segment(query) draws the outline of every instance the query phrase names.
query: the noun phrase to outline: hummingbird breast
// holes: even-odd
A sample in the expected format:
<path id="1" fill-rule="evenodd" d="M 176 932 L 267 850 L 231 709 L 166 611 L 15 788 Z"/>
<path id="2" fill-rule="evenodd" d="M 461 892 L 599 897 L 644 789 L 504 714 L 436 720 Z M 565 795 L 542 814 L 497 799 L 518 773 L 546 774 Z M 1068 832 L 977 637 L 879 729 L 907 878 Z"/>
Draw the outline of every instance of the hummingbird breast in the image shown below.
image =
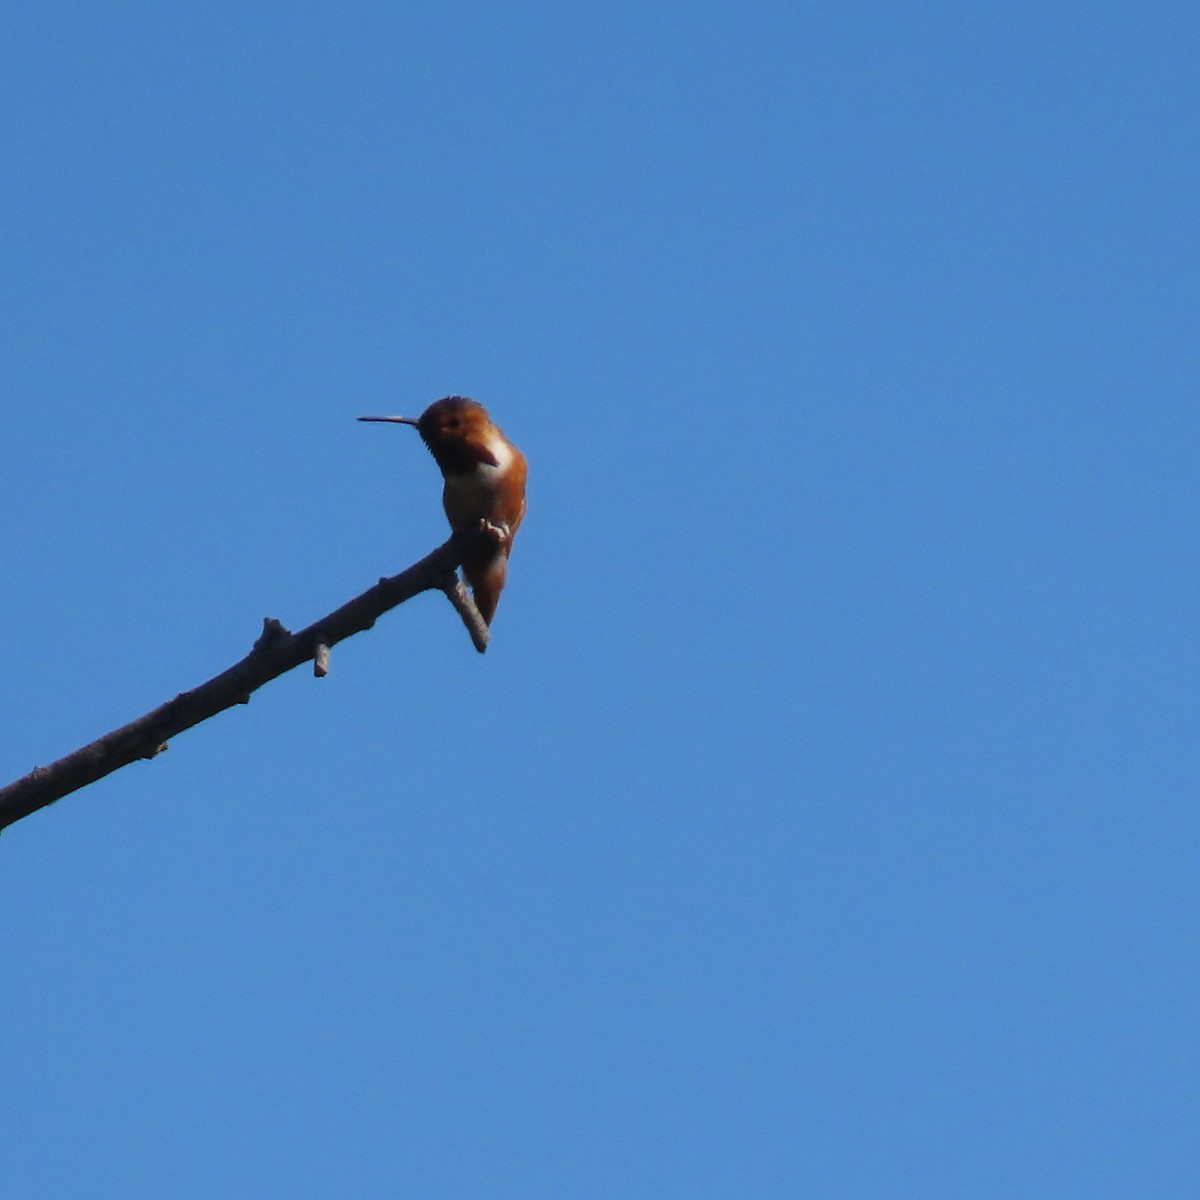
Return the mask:
<path id="1" fill-rule="evenodd" d="M 487 449 L 496 462 L 474 461 L 465 469 L 446 471 L 443 494 L 444 508 L 451 527 L 456 530 L 476 525 L 482 520 L 506 527 L 510 535 L 514 534 L 524 515 L 526 463 L 522 454 L 503 438 L 491 439 Z"/>

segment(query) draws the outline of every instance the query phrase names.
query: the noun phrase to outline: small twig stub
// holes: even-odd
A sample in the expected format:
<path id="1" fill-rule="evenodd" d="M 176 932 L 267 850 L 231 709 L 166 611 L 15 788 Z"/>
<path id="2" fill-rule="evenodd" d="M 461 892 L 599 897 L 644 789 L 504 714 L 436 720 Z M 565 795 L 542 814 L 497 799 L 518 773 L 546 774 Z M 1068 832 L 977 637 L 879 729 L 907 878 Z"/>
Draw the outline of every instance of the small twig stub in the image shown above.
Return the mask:
<path id="1" fill-rule="evenodd" d="M 323 636 L 316 642 L 314 656 L 314 677 L 323 678 L 328 674 L 330 651 L 330 646 Z"/>

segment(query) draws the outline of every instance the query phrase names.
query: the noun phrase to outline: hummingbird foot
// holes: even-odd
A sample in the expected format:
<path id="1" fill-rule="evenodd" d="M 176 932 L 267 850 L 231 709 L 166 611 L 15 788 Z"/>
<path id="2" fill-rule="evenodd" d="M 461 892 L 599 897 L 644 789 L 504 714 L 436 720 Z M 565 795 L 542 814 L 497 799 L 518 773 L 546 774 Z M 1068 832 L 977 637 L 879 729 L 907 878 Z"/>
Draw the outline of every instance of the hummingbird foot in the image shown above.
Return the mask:
<path id="1" fill-rule="evenodd" d="M 480 521 L 479 527 L 480 533 L 487 537 L 499 547 L 507 546 L 511 538 L 511 534 L 507 526 L 494 524 L 485 518 Z"/>

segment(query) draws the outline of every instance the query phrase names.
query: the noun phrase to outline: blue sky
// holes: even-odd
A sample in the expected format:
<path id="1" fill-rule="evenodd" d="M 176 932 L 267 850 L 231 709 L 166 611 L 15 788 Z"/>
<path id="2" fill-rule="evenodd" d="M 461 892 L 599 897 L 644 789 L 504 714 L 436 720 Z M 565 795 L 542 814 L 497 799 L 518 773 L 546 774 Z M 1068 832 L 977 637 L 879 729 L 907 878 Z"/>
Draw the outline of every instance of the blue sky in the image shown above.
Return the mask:
<path id="1" fill-rule="evenodd" d="M 193 686 L 244 654 L 268 614 L 298 628 L 444 540 L 437 470 L 410 430 L 354 422 L 460 391 L 482 400 L 531 460 L 530 505 L 486 657 L 477 656 L 442 598 L 422 596 L 335 651 L 327 680 L 296 671 L 139 763 L 10 828 L 0 839 L 0 1188 L 6 1196 L 841 1197 L 1194 1197 L 1198 1179 L 1197 706 L 1197 11 L 1183 4 L 1005 5 L 234 5 L 46 4 L 7 13 L 1 49 L 0 378 L 6 403 L 3 775 L 13 779 Z"/>

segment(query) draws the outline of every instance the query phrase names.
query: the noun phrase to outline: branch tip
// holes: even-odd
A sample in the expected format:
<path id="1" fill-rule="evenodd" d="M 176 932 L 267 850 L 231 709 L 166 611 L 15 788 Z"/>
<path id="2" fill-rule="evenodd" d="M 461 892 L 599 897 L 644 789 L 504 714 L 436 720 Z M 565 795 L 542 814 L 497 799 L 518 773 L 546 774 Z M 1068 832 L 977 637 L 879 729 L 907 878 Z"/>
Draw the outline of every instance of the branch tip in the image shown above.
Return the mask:
<path id="1" fill-rule="evenodd" d="M 480 653 L 485 653 L 490 639 L 488 627 L 469 592 L 454 571 L 450 571 L 443 575 L 439 585 L 459 615 L 470 636 L 475 649 Z"/>

